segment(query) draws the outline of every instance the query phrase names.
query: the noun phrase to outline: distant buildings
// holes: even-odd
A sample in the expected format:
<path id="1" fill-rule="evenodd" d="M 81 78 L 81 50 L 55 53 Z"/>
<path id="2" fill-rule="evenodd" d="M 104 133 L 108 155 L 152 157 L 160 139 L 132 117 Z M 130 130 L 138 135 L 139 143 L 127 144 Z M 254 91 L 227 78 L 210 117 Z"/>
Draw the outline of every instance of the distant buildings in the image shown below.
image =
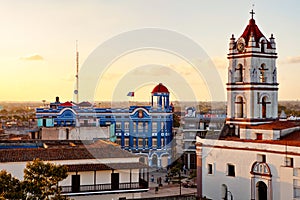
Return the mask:
<path id="1" fill-rule="evenodd" d="M 229 61 L 227 91 L 227 112 L 226 125 L 222 131 L 220 139 L 197 138 L 196 147 L 197 151 L 198 196 L 204 196 L 214 199 L 244 199 L 259 200 L 300 199 L 300 121 L 287 121 L 283 116 L 279 121 L 278 114 L 278 88 L 276 60 L 277 56 L 275 42 L 273 35 L 268 39 L 263 35 L 253 19 L 253 10 L 252 17 L 242 35 L 236 40 L 233 35 L 230 40 L 228 57 Z"/>
<path id="2" fill-rule="evenodd" d="M 58 97 L 54 103 L 51 103 L 49 108 L 37 108 L 36 114 L 38 125 L 41 129 L 40 133 L 32 135 L 32 138 L 59 140 L 81 140 L 108 139 L 119 144 L 121 148 L 142 156 L 142 160 L 150 166 L 155 167 L 165 167 L 171 163 L 171 142 L 173 138 L 172 132 L 173 116 L 173 108 L 169 100 L 170 93 L 166 87 L 161 83 L 155 86 L 151 94 L 151 106 L 132 106 L 120 109 L 116 108 L 97 108 L 87 102 L 76 104 L 72 102 L 60 103 Z"/>
<path id="3" fill-rule="evenodd" d="M 181 128 L 182 136 L 182 150 L 183 156 L 182 154 L 183 163 L 187 169 L 196 169 L 196 136 L 203 138 L 208 137 L 215 137 L 220 135 L 220 132 L 223 127 L 226 116 L 226 114 L 219 112 L 212 114 L 212 112 L 205 114 L 197 114 L 195 107 L 186 107 L 186 113 L 182 119 L 182 130 Z"/>

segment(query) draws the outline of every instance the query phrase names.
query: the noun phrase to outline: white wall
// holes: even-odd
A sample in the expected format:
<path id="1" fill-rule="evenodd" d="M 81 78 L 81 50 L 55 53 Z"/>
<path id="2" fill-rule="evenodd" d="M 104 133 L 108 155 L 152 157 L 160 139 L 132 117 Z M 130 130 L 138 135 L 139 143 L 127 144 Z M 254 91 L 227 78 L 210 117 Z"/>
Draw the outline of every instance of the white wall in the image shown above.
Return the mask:
<path id="1" fill-rule="evenodd" d="M 250 173 L 252 165 L 257 159 L 258 154 L 266 154 L 266 162 L 269 166 L 272 174 L 273 200 L 286 199 L 293 199 L 293 177 L 293 168 L 289 167 L 285 167 L 285 163 L 284 160 L 286 156 L 294 158 L 294 168 L 300 168 L 300 147 L 287 147 L 287 155 L 285 152 L 285 145 L 275 145 L 245 142 L 221 141 L 216 141 L 201 139 L 197 138 L 197 141 L 207 145 L 212 145 L 212 148 L 203 146 L 203 195 L 213 199 L 221 199 L 221 185 L 226 184 L 229 190 L 233 195 L 234 199 L 250 199 L 251 193 L 251 179 L 252 175 Z M 235 165 L 235 177 L 227 176 L 227 163 Z M 207 164 L 213 164 L 214 168 L 214 173 L 211 175 L 207 174 Z M 296 152 L 299 155 L 295 155 Z"/>
<path id="2" fill-rule="evenodd" d="M 109 137 L 109 129 L 106 127 L 55 127 L 47 128 L 43 127 L 42 130 L 42 139 L 45 140 L 56 140 L 54 139 L 65 140 L 66 138 L 66 131 L 68 128 L 69 132 L 69 140 L 91 140 L 97 138 L 104 139 L 108 139 Z"/>

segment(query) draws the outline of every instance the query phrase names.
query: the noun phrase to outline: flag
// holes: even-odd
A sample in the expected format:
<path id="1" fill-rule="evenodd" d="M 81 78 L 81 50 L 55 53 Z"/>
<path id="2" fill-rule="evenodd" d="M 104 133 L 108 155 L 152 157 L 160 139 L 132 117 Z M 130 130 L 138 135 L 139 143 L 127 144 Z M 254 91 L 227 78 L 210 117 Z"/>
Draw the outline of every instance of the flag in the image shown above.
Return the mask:
<path id="1" fill-rule="evenodd" d="M 128 92 L 127 96 L 134 97 L 134 92 Z"/>

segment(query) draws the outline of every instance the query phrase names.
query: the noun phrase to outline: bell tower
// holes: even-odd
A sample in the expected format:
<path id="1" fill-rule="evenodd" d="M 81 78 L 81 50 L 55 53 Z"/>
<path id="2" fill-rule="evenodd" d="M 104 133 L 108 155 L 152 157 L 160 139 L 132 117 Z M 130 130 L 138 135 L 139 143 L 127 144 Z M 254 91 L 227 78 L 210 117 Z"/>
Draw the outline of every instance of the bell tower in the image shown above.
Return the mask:
<path id="1" fill-rule="evenodd" d="M 254 18 L 254 14 L 253 10 L 250 12 L 251 16 L 249 23 L 240 37 L 235 40 L 234 35 L 230 38 L 228 58 L 229 62 L 228 72 L 227 95 L 227 116 L 226 123 L 233 125 L 254 125 L 272 122 L 273 121 L 278 118 L 278 89 L 277 76 L 276 61 L 277 57 L 275 40 L 272 33 L 269 40 L 264 36 L 256 24 Z"/>

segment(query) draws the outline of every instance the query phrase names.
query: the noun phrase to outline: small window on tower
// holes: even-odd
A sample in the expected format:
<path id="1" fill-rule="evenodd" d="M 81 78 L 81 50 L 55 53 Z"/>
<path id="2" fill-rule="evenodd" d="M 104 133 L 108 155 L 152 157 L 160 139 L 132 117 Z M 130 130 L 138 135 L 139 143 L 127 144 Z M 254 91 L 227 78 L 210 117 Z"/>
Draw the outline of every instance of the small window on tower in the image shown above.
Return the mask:
<path id="1" fill-rule="evenodd" d="M 209 168 L 207 170 L 209 171 L 206 173 L 210 174 L 213 174 L 213 165 L 212 164 L 208 164 L 207 168 Z"/>
<path id="2" fill-rule="evenodd" d="M 265 41 L 263 39 L 261 42 L 261 52 L 264 53 L 265 51 Z"/>
<path id="3" fill-rule="evenodd" d="M 284 161 L 285 159 L 285 166 L 288 167 L 293 167 L 293 158 L 289 157 L 285 157 Z"/>
<path id="4" fill-rule="evenodd" d="M 256 133 L 256 140 L 262 140 L 262 133 Z"/>
<path id="5" fill-rule="evenodd" d="M 240 63 L 235 70 L 235 82 L 242 82 L 243 80 L 243 67 Z"/>
<path id="6" fill-rule="evenodd" d="M 233 176 L 234 178 L 235 174 L 235 166 L 231 164 L 228 164 L 227 167 L 227 175 L 229 176 Z"/>

